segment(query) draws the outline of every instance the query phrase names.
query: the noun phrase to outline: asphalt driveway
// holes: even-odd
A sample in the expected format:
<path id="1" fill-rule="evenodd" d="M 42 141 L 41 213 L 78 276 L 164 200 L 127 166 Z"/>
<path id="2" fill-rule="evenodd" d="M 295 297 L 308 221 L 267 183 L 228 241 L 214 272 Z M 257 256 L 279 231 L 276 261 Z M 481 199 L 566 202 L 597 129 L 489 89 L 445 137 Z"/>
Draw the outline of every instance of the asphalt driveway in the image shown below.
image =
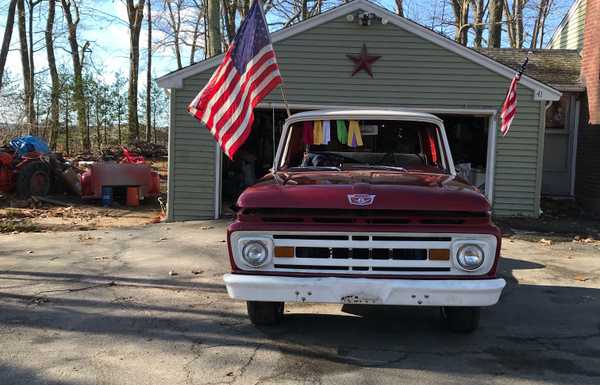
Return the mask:
<path id="1" fill-rule="evenodd" d="M 143 228 L 102 231 L 0 235 L 0 384 L 108 384 L 456 384 L 600 384 L 600 244 L 581 242 L 548 243 L 516 240 L 504 242 L 501 274 L 509 283 L 498 306 L 483 310 L 480 330 L 471 335 L 455 335 L 443 330 L 437 308 L 415 308 L 343 307 L 330 305 L 287 305 L 286 318 L 281 326 L 257 329 L 246 319 L 245 304 L 228 299 L 220 276 L 228 270 L 223 222 L 148 225 Z"/>

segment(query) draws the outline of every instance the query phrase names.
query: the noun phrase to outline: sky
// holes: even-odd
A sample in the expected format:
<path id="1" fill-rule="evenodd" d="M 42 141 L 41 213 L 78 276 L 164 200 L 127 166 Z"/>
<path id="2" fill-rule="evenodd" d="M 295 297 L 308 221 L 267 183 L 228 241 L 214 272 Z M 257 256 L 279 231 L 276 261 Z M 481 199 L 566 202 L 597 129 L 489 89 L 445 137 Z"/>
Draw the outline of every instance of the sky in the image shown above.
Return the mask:
<path id="1" fill-rule="evenodd" d="M 91 57 L 94 68 L 108 81 L 112 81 L 117 71 L 127 77 L 129 61 L 129 34 L 126 21 L 128 16 L 123 0 L 83 0 L 81 21 L 78 40 L 81 45 L 88 39 L 91 43 Z M 447 4 L 445 8 L 441 5 L 448 0 L 405 0 L 405 13 L 407 17 L 419 22 L 431 19 L 432 14 L 438 15 L 442 12 L 452 12 Z M 159 77 L 177 68 L 174 55 L 169 49 L 161 49 L 153 53 L 153 77 Z M 43 29 L 45 25 L 45 10 L 41 7 L 38 15 L 43 22 L 34 28 L 39 32 L 39 50 L 35 53 L 36 72 L 43 70 L 47 67 L 46 52 L 43 46 Z M 19 75 L 21 70 L 20 56 L 18 50 L 18 32 L 15 24 L 11 48 L 7 61 L 7 68 L 13 75 Z M 556 7 L 548 22 L 548 37 L 564 16 L 573 0 L 555 0 Z M 145 79 L 146 73 L 147 32 L 144 24 L 140 39 L 141 56 L 140 61 L 140 79 Z M 70 66 L 70 58 L 65 42 L 59 42 L 56 51 L 58 62 Z M 0 0 L 0 25 L 3 32 L 6 16 L 7 0 Z M 395 0 L 376 0 L 379 4 L 391 10 L 395 10 Z M 62 22 L 62 12 L 57 8 L 57 25 Z M 154 37 L 159 37 L 159 32 L 153 31 Z M 452 27 L 447 27 L 447 32 L 451 31 Z M 189 60 L 185 58 L 184 65 Z"/>

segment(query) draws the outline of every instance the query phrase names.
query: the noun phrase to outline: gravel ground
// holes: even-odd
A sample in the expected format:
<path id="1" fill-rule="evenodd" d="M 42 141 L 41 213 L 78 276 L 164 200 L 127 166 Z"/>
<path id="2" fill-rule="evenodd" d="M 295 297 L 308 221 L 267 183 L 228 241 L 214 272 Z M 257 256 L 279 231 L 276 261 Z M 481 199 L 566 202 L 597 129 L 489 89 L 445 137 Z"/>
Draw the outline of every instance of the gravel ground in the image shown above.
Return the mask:
<path id="1" fill-rule="evenodd" d="M 139 228 L 55 233 L 0 234 L 0 384 L 13 384 L 337 384 L 596 384 L 600 383 L 600 243 L 583 239 L 577 242 L 533 242 L 516 239 L 504 240 L 500 274 L 509 282 L 499 305 L 483 310 L 480 330 L 470 335 L 454 335 L 443 329 L 436 308 L 354 307 L 303 304 L 286 306 L 285 323 L 273 328 L 256 328 L 246 319 L 245 304 L 228 299 L 221 277 L 228 268 L 223 221 L 186 223 L 149 225 Z"/>

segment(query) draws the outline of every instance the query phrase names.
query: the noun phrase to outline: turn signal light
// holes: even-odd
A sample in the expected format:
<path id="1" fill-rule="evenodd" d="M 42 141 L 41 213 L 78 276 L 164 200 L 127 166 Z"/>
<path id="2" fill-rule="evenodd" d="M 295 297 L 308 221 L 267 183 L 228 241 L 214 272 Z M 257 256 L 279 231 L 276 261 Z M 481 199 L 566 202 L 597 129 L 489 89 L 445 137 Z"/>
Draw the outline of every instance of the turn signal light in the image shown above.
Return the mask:
<path id="1" fill-rule="evenodd" d="M 274 249 L 274 253 L 275 257 L 291 258 L 294 257 L 294 247 L 285 247 L 279 246 L 281 247 L 275 247 Z"/>
<path id="2" fill-rule="evenodd" d="M 430 249 L 429 252 L 429 260 L 433 260 L 442 261 L 449 260 L 450 253 L 448 249 Z"/>

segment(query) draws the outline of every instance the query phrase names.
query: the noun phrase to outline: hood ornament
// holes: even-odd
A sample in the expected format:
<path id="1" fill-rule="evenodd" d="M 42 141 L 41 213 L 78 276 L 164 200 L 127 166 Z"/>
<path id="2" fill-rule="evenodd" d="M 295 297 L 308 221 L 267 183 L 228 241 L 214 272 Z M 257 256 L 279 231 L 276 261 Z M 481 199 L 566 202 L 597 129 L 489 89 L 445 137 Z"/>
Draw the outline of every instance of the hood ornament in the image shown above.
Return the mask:
<path id="1" fill-rule="evenodd" d="M 365 194 L 347 194 L 348 200 L 351 205 L 361 206 L 365 206 L 370 205 L 372 204 L 376 196 L 377 195 Z"/>

